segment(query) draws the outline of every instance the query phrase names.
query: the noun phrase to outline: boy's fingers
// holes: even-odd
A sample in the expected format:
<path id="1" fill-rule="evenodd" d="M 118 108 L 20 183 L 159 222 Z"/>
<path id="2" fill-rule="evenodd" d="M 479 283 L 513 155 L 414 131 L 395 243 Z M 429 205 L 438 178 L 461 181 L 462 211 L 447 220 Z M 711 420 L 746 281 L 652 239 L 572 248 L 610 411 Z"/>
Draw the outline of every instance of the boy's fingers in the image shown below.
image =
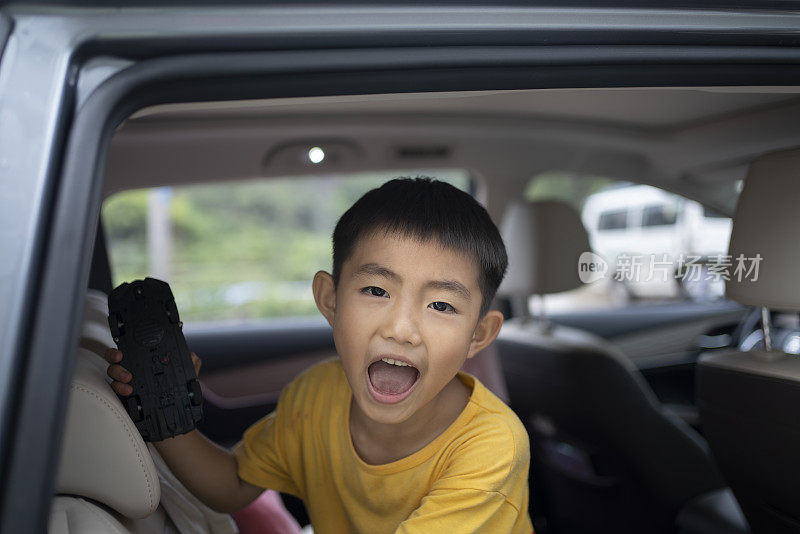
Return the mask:
<path id="1" fill-rule="evenodd" d="M 107 372 L 108 376 L 117 381 L 122 383 L 126 383 L 130 381 L 132 377 L 131 373 L 119 364 L 113 364 L 108 367 Z"/>
<path id="2" fill-rule="evenodd" d="M 196 374 L 200 374 L 199 373 L 202 363 L 201 359 L 193 352 L 191 352 L 192 363 L 193 363 L 195 370 Z"/>
<path id="3" fill-rule="evenodd" d="M 110 363 L 116 363 L 122 359 L 122 352 L 117 349 L 113 348 L 109 348 L 104 354 L 104 358 Z"/>
<path id="4" fill-rule="evenodd" d="M 119 395 L 124 396 L 130 395 L 133 391 L 132 386 L 118 382 L 119 381 L 114 381 L 111 385 L 112 389 Z"/>

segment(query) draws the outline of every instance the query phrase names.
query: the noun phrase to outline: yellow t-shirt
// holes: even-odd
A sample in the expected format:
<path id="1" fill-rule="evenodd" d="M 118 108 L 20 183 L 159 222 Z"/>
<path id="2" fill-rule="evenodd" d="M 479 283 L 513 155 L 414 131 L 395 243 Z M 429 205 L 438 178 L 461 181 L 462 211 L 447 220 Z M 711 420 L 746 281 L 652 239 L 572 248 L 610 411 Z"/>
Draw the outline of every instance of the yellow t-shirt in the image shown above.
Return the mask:
<path id="1" fill-rule="evenodd" d="M 305 502 L 315 534 L 338 533 L 444 533 L 451 534 L 472 532 L 530 534 L 533 529 L 528 513 L 529 440 L 523 425 L 511 410 L 472 376 L 460 372 L 458 376 L 472 391 L 468 404 L 454 422 L 440 435 L 422 449 L 397 461 L 380 465 L 368 465 L 355 452 L 349 430 L 351 391 L 338 358 L 323 362 L 307 370 L 285 388 L 275 411 L 250 427 L 234 450 L 240 478 L 254 485 L 296 495 Z"/>

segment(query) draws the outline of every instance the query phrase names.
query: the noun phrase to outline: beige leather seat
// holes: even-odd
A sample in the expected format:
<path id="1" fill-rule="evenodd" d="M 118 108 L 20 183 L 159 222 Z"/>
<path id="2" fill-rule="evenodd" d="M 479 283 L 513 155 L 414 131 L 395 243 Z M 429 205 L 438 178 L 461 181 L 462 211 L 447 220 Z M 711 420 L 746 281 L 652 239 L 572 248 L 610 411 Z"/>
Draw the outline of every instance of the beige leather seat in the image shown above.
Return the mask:
<path id="1" fill-rule="evenodd" d="M 107 300 L 104 294 L 90 290 L 85 305 L 82 336 L 71 387 L 59 467 L 48 529 L 50 534 L 140 533 L 161 534 L 196 532 L 237 532 L 230 516 L 210 511 L 186 491 L 168 470 L 154 449 L 147 446 L 108 382 L 106 374 L 107 364 L 100 355 L 113 343 L 107 324 Z"/>
<path id="2" fill-rule="evenodd" d="M 531 318 L 527 308 L 527 297 L 560 292 L 581 287 L 577 266 L 581 254 L 590 250 L 588 236 L 578 213 L 570 206 L 555 200 L 511 205 L 500 228 L 509 254 L 509 272 L 498 294 L 515 300 L 518 317 L 506 322 L 497 340 L 512 407 L 528 426 L 532 444 L 532 473 L 535 516 L 546 515 L 550 527 L 560 532 L 674 532 L 680 512 L 695 499 L 716 491 L 726 512 L 712 520 L 726 532 L 743 532 L 747 530 L 735 503 L 699 435 L 678 418 L 665 411 L 632 363 L 609 343 L 588 332 L 550 324 L 542 318 Z"/>
<path id="3" fill-rule="evenodd" d="M 158 508 L 161 494 L 158 474 L 147 447 L 119 400 L 105 379 L 105 362 L 88 348 L 80 347 L 78 353 L 74 377 L 71 385 L 66 424 L 56 485 L 56 496 L 52 502 L 49 530 L 50 534 L 83 533 L 126 533 L 134 531 L 130 527 L 131 520 L 151 517 L 148 523 L 152 532 L 164 531 L 157 526 L 166 522 L 165 515 L 155 513 Z"/>
<path id="4" fill-rule="evenodd" d="M 784 353 L 779 347 L 769 351 L 761 349 L 749 352 L 731 351 L 711 353 L 701 357 L 697 375 L 697 392 L 702 424 L 711 448 L 740 503 L 754 533 L 800 533 L 800 416 L 800 355 Z M 800 148 L 765 155 L 752 163 L 735 212 L 729 252 L 735 264 L 740 254 L 746 260 L 760 256 L 758 275 L 734 276 L 726 283 L 727 296 L 743 304 L 781 311 L 800 312 L 800 209 Z M 745 261 L 745 266 L 752 267 L 753 261 Z"/>

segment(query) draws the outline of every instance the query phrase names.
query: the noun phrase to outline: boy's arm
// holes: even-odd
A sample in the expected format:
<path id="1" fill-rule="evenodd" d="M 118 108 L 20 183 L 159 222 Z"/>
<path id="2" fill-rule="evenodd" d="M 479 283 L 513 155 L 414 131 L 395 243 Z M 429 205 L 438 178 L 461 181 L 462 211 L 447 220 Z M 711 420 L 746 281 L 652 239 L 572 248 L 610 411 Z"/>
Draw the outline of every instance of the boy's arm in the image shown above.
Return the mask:
<path id="1" fill-rule="evenodd" d="M 237 461 L 233 454 L 210 441 L 194 429 L 188 433 L 153 443 L 159 453 L 175 475 L 190 492 L 211 508 L 219 512 L 232 513 L 245 507 L 258 497 L 264 490 L 240 479 L 237 474 Z"/>

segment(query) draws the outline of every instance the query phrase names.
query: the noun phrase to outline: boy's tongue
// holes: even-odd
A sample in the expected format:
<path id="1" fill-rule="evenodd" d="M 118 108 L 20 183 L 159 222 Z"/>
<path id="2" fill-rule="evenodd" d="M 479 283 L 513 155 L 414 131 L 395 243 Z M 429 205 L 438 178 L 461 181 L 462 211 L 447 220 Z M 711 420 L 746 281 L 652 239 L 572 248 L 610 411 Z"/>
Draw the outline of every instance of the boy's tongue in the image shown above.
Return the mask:
<path id="1" fill-rule="evenodd" d="M 408 390 L 413 385 L 417 378 L 418 373 L 417 369 L 411 366 L 399 366 L 390 364 L 380 360 L 371 364 L 368 369 L 369 378 L 375 390 L 383 394 L 394 395 L 400 394 Z"/>

